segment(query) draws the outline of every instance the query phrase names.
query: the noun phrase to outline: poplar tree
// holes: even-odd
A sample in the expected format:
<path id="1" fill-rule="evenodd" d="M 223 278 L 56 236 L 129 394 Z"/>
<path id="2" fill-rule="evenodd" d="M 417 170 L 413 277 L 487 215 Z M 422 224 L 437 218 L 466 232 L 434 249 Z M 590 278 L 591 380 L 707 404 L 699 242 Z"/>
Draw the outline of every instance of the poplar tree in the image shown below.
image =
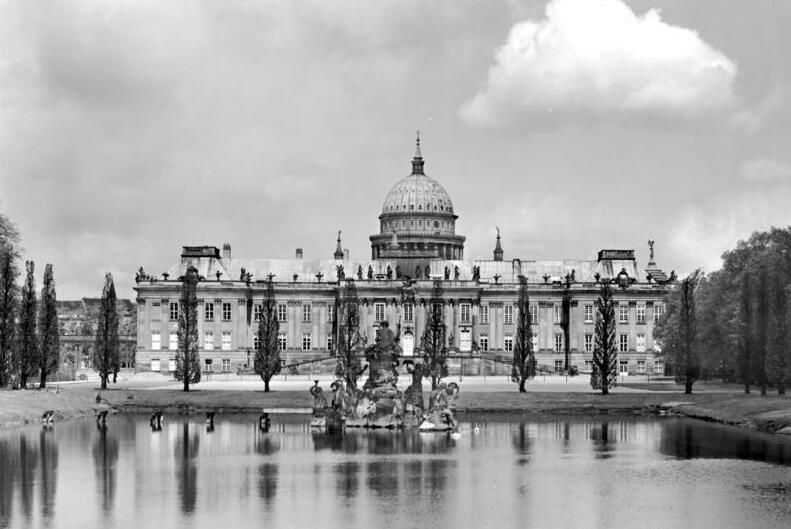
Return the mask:
<path id="1" fill-rule="evenodd" d="M 335 376 L 343 379 L 348 391 L 354 391 L 357 387 L 357 381 L 365 370 L 362 365 L 364 342 L 359 331 L 360 314 L 359 303 L 356 286 L 353 280 L 347 280 L 346 285 L 338 295 L 336 305 L 336 317 L 338 334 Z"/>
<path id="2" fill-rule="evenodd" d="M 0 213 L 0 388 L 8 386 L 18 371 L 15 352 L 16 320 L 18 312 L 19 290 L 17 283 L 19 272 L 17 261 L 19 255 L 17 247 L 19 240 L 19 235 L 13 223 L 6 217 Z"/>
<path id="3" fill-rule="evenodd" d="M 426 369 L 424 377 L 432 379 L 432 390 L 436 389 L 441 379 L 447 376 L 447 361 L 448 351 L 446 345 L 446 330 L 443 292 L 441 281 L 435 280 L 429 304 L 429 309 L 426 316 L 425 330 L 422 337 L 421 344 L 423 351 L 424 365 Z"/>
<path id="4" fill-rule="evenodd" d="M 525 384 L 527 380 L 534 377 L 536 372 L 536 362 L 534 352 L 532 348 L 532 336 L 529 309 L 529 298 L 526 277 L 520 275 L 519 279 L 520 283 L 517 305 L 517 334 L 514 346 L 512 368 L 512 380 L 517 383 L 520 392 L 526 392 Z"/>
<path id="5" fill-rule="evenodd" d="M 26 279 L 22 288 L 19 315 L 17 358 L 15 363 L 18 368 L 21 388 L 26 388 L 29 379 L 37 374 L 39 352 L 37 330 L 37 298 L 35 289 L 34 266 L 34 261 L 26 261 Z"/>
<path id="6" fill-rule="evenodd" d="M 769 333 L 770 321 L 769 311 L 771 300 L 770 301 L 768 270 L 765 262 L 762 262 L 759 269 L 759 277 L 757 297 L 757 312 L 756 316 L 757 320 L 757 355 L 754 363 L 761 396 L 766 396 L 768 383 L 767 374 L 767 358 L 769 342 Z"/>
<path id="7" fill-rule="evenodd" d="M 201 368 L 198 347 L 197 285 L 198 279 L 197 268 L 189 267 L 182 279 L 181 295 L 179 305 L 178 330 L 178 349 L 176 353 L 176 362 L 175 379 L 183 382 L 183 391 L 188 392 L 191 384 L 199 383 L 201 376 Z"/>
<path id="8" fill-rule="evenodd" d="M 16 331 L 16 319 L 18 310 L 19 296 L 17 281 L 20 272 L 17 267 L 15 250 L 12 246 L 4 244 L 0 240 L 0 388 L 8 386 L 17 370 L 14 351 Z"/>
<path id="9" fill-rule="evenodd" d="M 52 264 L 46 264 L 45 269 L 41 294 L 41 304 L 39 312 L 39 320 L 38 329 L 40 342 L 38 370 L 40 377 L 40 388 L 45 388 L 47 378 L 58 371 L 60 361 L 59 338 L 59 331 L 56 300 L 56 295 Z"/>
<path id="10" fill-rule="evenodd" d="M 791 359 L 789 353 L 791 326 L 791 304 L 788 303 L 789 287 L 783 285 L 777 281 L 773 290 L 771 309 L 771 318 L 769 324 L 769 338 L 766 363 L 767 373 L 770 382 L 776 385 L 779 395 L 785 395 L 787 385 L 791 377 Z"/>
<path id="11" fill-rule="evenodd" d="M 662 344 L 662 352 L 671 358 L 677 383 L 683 383 L 685 387 L 685 394 L 691 394 L 694 382 L 699 379 L 701 370 L 701 361 L 697 325 L 697 291 L 702 278 L 701 270 L 697 270 L 686 278 L 673 290 L 667 296 L 665 317 L 655 330 L 655 334 Z"/>
<path id="12" fill-rule="evenodd" d="M 278 340 L 279 324 L 277 316 L 277 308 L 272 277 L 267 280 L 257 333 L 258 341 L 254 361 L 254 370 L 261 378 L 265 385 L 264 392 L 270 392 L 269 384 L 272 377 L 280 372 L 281 366 Z"/>
<path id="13" fill-rule="evenodd" d="M 116 372 L 120 365 L 119 334 L 119 324 L 116 295 L 113 279 L 111 273 L 106 273 L 105 282 L 102 294 L 99 312 L 97 316 L 97 327 L 93 357 L 93 367 L 99 373 L 101 380 L 101 389 L 106 389 L 110 374 Z"/>
<path id="14" fill-rule="evenodd" d="M 597 314 L 595 328 L 595 340 L 590 383 L 593 389 L 601 390 L 602 395 L 607 395 L 616 382 L 618 373 L 618 369 L 615 337 L 615 313 L 612 288 L 609 280 L 603 278 L 599 290 L 599 296 L 595 304 Z"/>

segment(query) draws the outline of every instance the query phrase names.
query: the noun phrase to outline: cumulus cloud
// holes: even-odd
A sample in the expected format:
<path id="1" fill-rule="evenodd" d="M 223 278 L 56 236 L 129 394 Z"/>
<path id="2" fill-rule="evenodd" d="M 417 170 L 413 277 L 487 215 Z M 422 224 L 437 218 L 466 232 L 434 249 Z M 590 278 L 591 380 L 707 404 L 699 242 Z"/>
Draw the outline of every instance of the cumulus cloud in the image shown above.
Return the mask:
<path id="1" fill-rule="evenodd" d="M 525 20 L 513 26 L 504 45 L 497 51 L 484 88 L 460 109 L 461 118 L 471 125 L 501 125 L 511 123 L 521 115 L 541 113 L 615 113 L 628 114 L 642 112 L 688 116 L 694 116 L 714 110 L 729 109 L 736 105 L 733 87 L 737 65 L 723 53 L 707 43 L 693 30 L 672 25 L 663 21 L 658 10 L 653 9 L 639 16 L 620 0 L 551 0 L 546 7 L 544 20 Z"/>

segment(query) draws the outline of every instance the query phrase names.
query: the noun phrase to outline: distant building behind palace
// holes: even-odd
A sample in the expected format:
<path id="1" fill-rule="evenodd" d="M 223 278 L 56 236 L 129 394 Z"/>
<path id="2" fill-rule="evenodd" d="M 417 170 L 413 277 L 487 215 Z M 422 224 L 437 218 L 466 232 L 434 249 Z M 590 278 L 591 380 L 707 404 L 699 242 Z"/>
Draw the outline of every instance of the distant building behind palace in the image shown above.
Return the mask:
<path id="1" fill-rule="evenodd" d="M 464 259 L 465 237 L 456 233 L 457 213 L 445 188 L 425 173 L 419 138 L 410 174 L 399 180 L 386 195 L 379 218 L 379 232 L 370 237 L 371 258 L 351 259 L 338 232 L 335 251 L 323 259 L 308 259 L 298 247 L 293 258 L 239 258 L 232 256 L 231 246 L 183 246 L 180 261 L 159 278 L 147 275 L 141 267 L 137 277 L 137 370 L 174 371 L 181 278 L 189 266 L 196 266 L 201 280 L 198 285 L 200 354 L 205 372 L 233 372 L 250 368 L 254 354 L 258 313 L 268 276 L 273 279 L 280 325 L 279 343 L 285 364 L 297 364 L 325 360 L 329 368 L 336 340 L 333 329 L 336 295 L 346 279 L 355 280 L 361 304 L 361 332 L 372 343 L 383 323 L 401 329 L 400 340 L 404 357 L 419 355 L 427 305 L 435 281 L 440 281 L 444 294 L 451 374 L 464 367 L 464 374 L 509 373 L 516 332 L 516 305 L 520 276 L 528 281 L 534 350 L 541 369 L 560 372 L 572 367 L 583 373 L 590 370 L 594 344 L 595 303 L 600 279 L 616 279 L 618 365 L 622 374 L 661 373 L 665 368 L 655 356 L 654 326 L 664 309 L 662 302 L 670 278 L 655 264 L 652 241 L 650 263 L 640 268 L 632 249 L 602 249 L 595 260 L 537 261 L 525 258 L 506 258 L 498 228 L 491 259 Z"/>

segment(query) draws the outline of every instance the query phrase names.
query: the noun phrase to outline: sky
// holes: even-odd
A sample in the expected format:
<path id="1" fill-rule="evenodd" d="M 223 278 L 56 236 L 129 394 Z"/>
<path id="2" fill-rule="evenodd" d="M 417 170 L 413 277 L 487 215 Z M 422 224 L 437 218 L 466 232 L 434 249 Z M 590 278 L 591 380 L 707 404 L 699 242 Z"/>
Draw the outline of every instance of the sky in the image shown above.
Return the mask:
<path id="1" fill-rule="evenodd" d="M 134 298 L 134 272 L 141 266 L 154 275 L 178 262 L 182 245 L 231 245 L 235 257 L 292 257 L 299 246 L 307 259 L 331 258 L 338 229 L 353 258 L 370 256 L 369 235 L 379 232 L 377 218 L 389 188 L 410 171 L 416 130 L 420 129 L 426 173 L 447 188 L 459 218 L 456 232 L 466 236 L 465 258 L 491 259 L 496 226 L 500 226 L 506 259 L 547 260 L 594 258 L 600 248 L 634 248 L 642 265 L 648 260 L 647 239 L 654 239 L 658 265 L 681 273 L 719 268 L 721 254 L 754 231 L 791 224 L 791 153 L 789 149 L 791 65 L 791 2 L 776 0 L 464 0 L 300 1 L 74 0 L 67 2 L 0 0 L 0 211 L 17 223 L 25 258 L 36 260 L 39 286 L 45 263 L 53 263 L 59 299 L 100 296 L 105 272 L 113 272 L 119 297 Z"/>

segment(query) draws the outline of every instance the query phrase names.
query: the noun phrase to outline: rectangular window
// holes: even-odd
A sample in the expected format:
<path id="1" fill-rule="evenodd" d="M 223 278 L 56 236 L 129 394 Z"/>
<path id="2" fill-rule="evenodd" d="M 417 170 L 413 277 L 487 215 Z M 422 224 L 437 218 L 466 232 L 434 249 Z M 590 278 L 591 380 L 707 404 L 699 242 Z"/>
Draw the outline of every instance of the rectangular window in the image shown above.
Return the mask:
<path id="1" fill-rule="evenodd" d="M 230 372 L 231 370 L 231 362 L 229 358 L 223 358 L 222 361 L 222 371 L 225 372 Z"/>
<path id="2" fill-rule="evenodd" d="M 151 368 L 150 366 L 151 371 L 160 371 L 160 359 L 158 358 L 151 358 Z"/>
<path id="3" fill-rule="evenodd" d="M 331 323 L 335 321 L 335 305 L 328 305 L 327 308 L 327 321 Z"/>
<path id="4" fill-rule="evenodd" d="M 481 305 L 480 308 L 480 323 L 483 324 L 488 324 L 489 322 L 489 306 L 487 305 Z"/>
<path id="5" fill-rule="evenodd" d="M 284 351 L 287 347 L 287 338 L 285 334 L 279 334 L 278 337 L 278 346 L 280 351 Z"/>
<path id="6" fill-rule="evenodd" d="M 593 350 L 593 335 L 591 334 L 586 334 L 584 337 L 584 351 L 587 352 L 592 352 Z"/>
<path id="7" fill-rule="evenodd" d="M 554 336 L 554 346 L 555 352 L 559 352 L 557 353 L 563 352 L 563 340 L 564 336 L 560 333 L 556 333 Z"/>
<path id="8" fill-rule="evenodd" d="M 654 321 L 655 323 L 659 321 L 664 314 L 665 312 L 665 306 L 662 304 L 655 304 L 654 307 Z"/>
<path id="9" fill-rule="evenodd" d="M 175 359 L 170 358 L 168 362 L 168 370 L 169 372 L 173 372 L 176 371 L 176 367 L 177 367 Z"/>
<path id="10" fill-rule="evenodd" d="M 204 359 L 204 372 L 208 373 L 213 371 L 213 360 L 211 359 Z"/>
<path id="11" fill-rule="evenodd" d="M 176 332 L 170 332 L 169 335 L 169 349 L 172 350 L 177 350 L 178 348 L 178 333 Z"/>
<path id="12" fill-rule="evenodd" d="M 529 307 L 530 321 L 531 324 L 538 324 L 539 322 L 539 314 L 538 305 L 530 305 Z"/>
<path id="13" fill-rule="evenodd" d="M 327 349 L 331 351 L 334 349 L 334 340 L 332 335 L 328 335 L 327 338 Z"/>
<path id="14" fill-rule="evenodd" d="M 154 351 L 155 350 L 161 349 L 161 336 L 159 331 L 152 331 L 151 338 L 151 347 Z"/>
<path id="15" fill-rule="evenodd" d="M 532 350 L 535 351 L 533 352 L 538 351 L 539 347 L 539 339 L 537 334 L 533 334 L 531 337 Z"/>
<path id="16" fill-rule="evenodd" d="M 507 324 L 512 324 L 513 322 L 513 306 L 511 305 L 508 305 L 504 306 L 504 323 Z"/>
<path id="17" fill-rule="evenodd" d="M 259 348 L 260 342 L 260 339 L 258 333 L 255 333 L 253 336 L 253 348 L 256 352 Z"/>
<path id="18" fill-rule="evenodd" d="M 504 350 L 508 352 L 514 351 L 513 350 L 513 337 L 511 336 L 505 336 L 504 341 Z"/>
<path id="19" fill-rule="evenodd" d="M 471 322 L 470 309 L 470 304 L 460 304 L 460 315 L 461 323 L 467 323 L 467 324 Z"/>
<path id="20" fill-rule="evenodd" d="M 312 347 L 312 342 L 311 333 L 303 333 L 302 338 L 302 350 L 305 351 L 310 351 Z"/>
<path id="21" fill-rule="evenodd" d="M 637 305 L 636 308 L 636 321 L 638 324 L 642 324 L 646 323 L 646 309 L 645 305 Z"/>
<path id="22" fill-rule="evenodd" d="M 303 312 L 302 321 L 305 322 L 310 322 L 311 320 L 311 316 L 312 306 L 309 304 L 305 304 L 303 305 L 302 306 L 302 314 Z"/>
<path id="23" fill-rule="evenodd" d="M 620 375 L 628 375 L 628 361 L 622 359 L 619 363 L 619 371 Z"/>
<path id="24" fill-rule="evenodd" d="M 489 343 L 488 336 L 484 335 L 483 335 L 478 338 L 480 339 L 479 340 L 480 350 L 485 352 L 489 350 Z"/>
<path id="25" fill-rule="evenodd" d="M 261 321 L 263 313 L 263 305 L 261 304 L 255 304 L 254 307 L 254 321 L 257 322 Z"/>
<path id="26" fill-rule="evenodd" d="M 591 360 L 586 360 L 585 363 L 585 371 L 588 372 L 592 372 L 593 368 L 593 364 Z"/>
<path id="27" fill-rule="evenodd" d="M 593 316 L 594 312 L 593 313 L 594 306 L 590 304 L 586 304 L 584 307 L 584 321 L 587 323 L 591 323 L 595 320 L 593 320 Z"/>
<path id="28" fill-rule="evenodd" d="M 664 375 L 664 363 L 660 361 L 656 361 L 654 365 L 654 374 Z"/>
<path id="29" fill-rule="evenodd" d="M 383 303 L 376 303 L 374 304 L 375 314 L 375 321 L 380 322 L 385 320 L 385 304 Z"/>
<path id="30" fill-rule="evenodd" d="M 404 304 L 404 320 L 410 322 L 408 321 L 413 321 L 414 306 L 411 304 Z"/>
<path id="31" fill-rule="evenodd" d="M 646 362 L 643 360 L 638 360 L 637 363 L 637 373 L 640 374 L 645 374 L 646 372 Z"/>
<path id="32" fill-rule="evenodd" d="M 204 332 L 204 349 L 207 350 L 213 350 L 214 348 L 214 333 L 211 331 L 208 331 Z"/>
<path id="33" fill-rule="evenodd" d="M 646 350 L 646 335 L 644 334 L 637 334 L 636 337 L 636 351 L 641 352 L 645 352 Z"/>
<path id="34" fill-rule="evenodd" d="M 232 314 L 231 303 L 224 302 L 222 305 L 223 315 L 223 321 L 230 321 L 232 317 Z"/>
<path id="35" fill-rule="evenodd" d="M 619 305 L 619 323 L 628 323 L 628 306 L 624 305 Z"/>
<path id="36" fill-rule="evenodd" d="M 555 360 L 554 363 L 554 370 L 556 374 L 559 374 L 563 372 L 563 360 Z"/>
<path id="37" fill-rule="evenodd" d="M 559 305 L 554 305 L 553 308 L 553 323 L 558 324 L 562 323 L 562 307 Z"/>
<path id="38" fill-rule="evenodd" d="M 170 321 L 178 321 L 179 315 L 179 303 L 175 302 L 170 302 L 169 305 L 169 317 Z"/>
<path id="39" fill-rule="evenodd" d="M 628 335 L 626 334 L 621 334 L 619 337 L 619 351 L 624 352 L 628 351 Z"/>
<path id="40" fill-rule="evenodd" d="M 221 346 L 222 350 L 231 350 L 231 332 L 227 331 L 223 331 L 222 334 L 221 339 L 222 341 Z"/>
<path id="41" fill-rule="evenodd" d="M 278 307 L 278 321 L 281 322 L 286 322 L 287 320 L 287 306 L 284 304 L 279 304 Z"/>
<path id="42" fill-rule="evenodd" d="M 213 321 L 214 317 L 214 303 L 212 302 L 207 302 L 204 306 L 204 319 L 207 321 Z"/>
<path id="43" fill-rule="evenodd" d="M 161 306 L 159 302 L 154 302 L 156 303 L 152 303 L 151 310 L 151 320 L 154 321 L 160 321 L 161 315 Z"/>

